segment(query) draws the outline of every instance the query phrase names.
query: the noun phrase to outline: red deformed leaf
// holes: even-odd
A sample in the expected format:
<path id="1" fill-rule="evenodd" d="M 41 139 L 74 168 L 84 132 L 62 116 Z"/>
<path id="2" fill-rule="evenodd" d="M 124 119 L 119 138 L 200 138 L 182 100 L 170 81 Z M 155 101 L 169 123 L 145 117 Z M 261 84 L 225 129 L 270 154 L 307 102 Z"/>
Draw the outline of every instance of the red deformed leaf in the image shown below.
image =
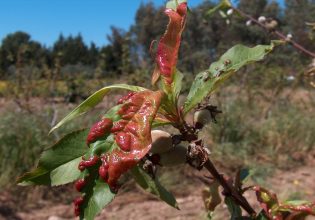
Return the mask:
<path id="1" fill-rule="evenodd" d="M 89 208 L 96 205 L 90 205 L 96 203 L 100 207 L 111 201 L 109 200 L 100 200 L 94 193 L 96 183 L 104 182 L 108 184 L 111 192 L 110 196 L 113 197 L 117 190 L 117 182 L 120 176 L 135 165 L 147 154 L 151 147 L 151 126 L 153 121 L 156 116 L 161 100 L 163 92 L 158 91 L 156 92 L 148 90 L 135 93 L 130 93 L 118 101 L 118 105 L 109 110 L 102 120 L 94 124 L 91 128 L 86 141 L 90 148 L 87 154 L 83 156 L 78 168 L 82 173 L 81 178 L 75 182 L 75 188 L 84 195 L 74 201 L 75 209 L 75 215 L 86 216 L 93 216 L 100 210 L 92 209 Z"/>
<path id="2" fill-rule="evenodd" d="M 257 200 L 258 200 L 261 206 L 268 218 L 274 219 L 277 220 L 281 220 L 282 218 L 281 213 L 277 213 L 276 210 L 278 209 L 279 205 L 279 203 L 276 194 L 274 194 L 263 188 L 258 186 L 253 187 L 253 189 L 256 193 Z"/>
<path id="3" fill-rule="evenodd" d="M 151 139 L 151 125 L 159 107 L 162 94 L 161 92 L 143 91 L 130 96 L 124 103 L 118 113 L 121 117 L 120 121 L 115 122 L 112 131 L 115 135 L 115 140 L 119 148 L 114 149 L 114 150 L 106 155 L 106 160 L 109 166 L 108 171 L 108 179 L 107 181 L 110 186 L 114 186 L 121 175 L 123 173 L 138 163 L 140 159 L 144 157 L 150 149 L 152 140 Z"/>
<path id="4" fill-rule="evenodd" d="M 109 184 L 112 189 L 115 189 L 118 178 L 129 169 L 138 163 L 141 158 L 145 156 L 150 149 L 152 140 L 151 139 L 151 125 L 155 117 L 161 101 L 162 93 L 146 90 L 140 92 L 129 94 L 119 100 L 119 104 L 121 105 L 112 118 L 105 118 L 93 125 L 88 136 L 87 141 L 88 144 L 101 140 L 112 138 L 114 141 L 111 147 L 111 150 L 107 149 L 99 155 L 94 155 L 80 163 L 79 168 L 82 171 L 98 164 L 98 171 L 99 177 Z"/>
<path id="5" fill-rule="evenodd" d="M 169 22 L 166 31 L 160 40 L 157 48 L 156 59 L 156 66 L 152 78 L 152 84 L 155 84 L 161 75 L 162 75 L 164 82 L 168 85 L 172 83 L 172 76 L 175 70 L 178 56 L 178 52 L 180 44 L 182 31 L 183 31 L 185 24 L 187 9 L 187 3 L 182 3 L 178 5 L 178 6 L 176 11 L 172 9 L 166 9 L 165 13 L 169 18 Z"/>
<path id="6" fill-rule="evenodd" d="M 265 189 L 258 186 L 256 186 L 252 189 L 257 192 L 256 193 L 257 199 L 260 203 L 261 206 L 265 212 L 266 216 L 271 219 L 278 220 L 286 220 L 303 219 L 298 217 L 304 217 L 308 215 L 312 215 L 315 216 L 315 203 L 304 201 L 290 201 L 282 203 L 283 202 L 279 202 L 276 195 L 272 193 Z"/>

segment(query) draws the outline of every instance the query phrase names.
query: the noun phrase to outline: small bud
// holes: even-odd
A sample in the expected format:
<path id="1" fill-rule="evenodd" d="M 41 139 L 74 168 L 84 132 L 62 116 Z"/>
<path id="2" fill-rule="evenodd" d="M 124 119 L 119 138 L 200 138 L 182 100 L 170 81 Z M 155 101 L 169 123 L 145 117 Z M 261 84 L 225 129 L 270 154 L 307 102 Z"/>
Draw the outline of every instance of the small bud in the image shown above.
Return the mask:
<path id="1" fill-rule="evenodd" d="M 154 154 L 158 153 L 159 154 L 169 151 L 173 146 L 172 139 L 171 135 L 167 132 L 160 130 L 155 130 L 151 131 L 152 140 L 152 144 L 150 152 Z"/>
<path id="2" fill-rule="evenodd" d="M 246 26 L 251 26 L 252 22 L 251 20 L 247 20 L 246 22 Z"/>
<path id="3" fill-rule="evenodd" d="M 293 37 L 293 36 L 291 33 L 287 34 L 286 39 L 286 40 L 290 41 Z"/>
<path id="4" fill-rule="evenodd" d="M 160 161 L 159 163 L 163 166 L 173 166 L 183 164 L 186 162 L 186 158 L 187 148 L 181 145 L 178 145 L 169 151 L 162 154 L 160 154 Z"/>
<path id="5" fill-rule="evenodd" d="M 287 81 L 291 81 L 295 80 L 295 76 L 291 75 L 287 77 Z"/>
<path id="6" fill-rule="evenodd" d="M 232 8 L 227 11 L 227 15 L 232 15 L 233 13 L 233 9 Z"/>
<path id="7" fill-rule="evenodd" d="M 201 109 L 203 110 L 196 111 L 194 115 L 194 123 L 197 129 L 198 128 L 202 128 L 202 127 L 210 122 L 211 122 L 212 118 L 210 111 L 206 109 Z"/>
<path id="8" fill-rule="evenodd" d="M 264 16 L 260 16 L 258 19 L 258 20 L 260 23 L 264 23 L 266 21 L 266 17 Z"/>
<path id="9" fill-rule="evenodd" d="M 265 25 L 265 26 L 267 29 L 272 31 L 273 30 L 278 26 L 278 22 L 277 21 L 272 19 L 272 20 L 267 22 Z"/>

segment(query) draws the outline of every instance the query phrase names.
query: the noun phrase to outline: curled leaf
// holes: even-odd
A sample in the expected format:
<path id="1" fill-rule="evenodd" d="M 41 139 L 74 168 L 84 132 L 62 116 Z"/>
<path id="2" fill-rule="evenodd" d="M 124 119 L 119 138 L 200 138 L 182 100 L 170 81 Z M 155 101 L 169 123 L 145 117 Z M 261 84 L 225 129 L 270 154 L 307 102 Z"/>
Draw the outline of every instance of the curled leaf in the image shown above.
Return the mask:
<path id="1" fill-rule="evenodd" d="M 169 22 L 166 31 L 160 40 L 158 44 L 156 56 L 156 66 L 152 78 L 152 84 L 156 83 L 161 75 L 166 85 L 170 85 L 173 80 L 172 76 L 175 70 L 178 56 L 178 52 L 180 44 L 181 39 L 181 35 L 185 25 L 187 9 L 187 2 L 182 2 L 177 6 L 176 10 L 169 8 L 165 9 L 165 13 L 169 18 Z"/>
<path id="2" fill-rule="evenodd" d="M 137 93 L 126 101 L 118 112 L 122 119 L 114 123 L 112 131 L 114 133 L 117 146 L 113 151 L 106 155 L 106 158 L 109 166 L 108 173 L 108 184 L 111 185 L 115 184 L 120 175 L 125 172 L 133 166 L 138 163 L 141 158 L 150 150 L 151 144 L 151 124 L 154 119 L 160 104 L 160 101 L 162 96 L 161 92 L 144 91 Z"/>
<path id="3" fill-rule="evenodd" d="M 282 220 L 286 219 L 290 220 L 299 219 L 304 219 L 305 216 L 311 215 L 315 216 L 315 203 L 304 201 L 293 201 L 279 202 L 276 195 L 272 193 L 265 189 L 258 186 L 256 186 L 252 188 L 254 189 L 252 190 L 256 191 L 257 200 L 261 203 L 260 204 L 264 211 L 264 213 L 267 217 L 271 219 Z"/>
<path id="4" fill-rule="evenodd" d="M 207 210 L 211 212 L 213 212 L 215 209 L 222 201 L 219 191 L 219 188 L 220 184 L 216 181 L 215 181 L 211 183 L 209 187 L 204 189 L 202 192 L 202 196 L 204 201 L 204 204 Z"/>
<path id="5" fill-rule="evenodd" d="M 106 113 L 101 120 L 92 126 L 87 137 L 87 143 L 91 149 L 83 157 L 78 167 L 81 172 L 81 178 L 75 184 L 77 190 L 83 194 L 82 199 L 79 199 L 80 203 L 75 203 L 75 214 L 88 219 L 92 219 L 101 209 L 104 206 L 112 200 L 118 188 L 118 181 L 119 177 L 139 162 L 147 153 L 150 149 L 151 145 L 151 126 L 160 105 L 162 94 L 160 91 L 156 92 L 146 90 L 128 95 L 119 100 L 119 104 Z M 104 191 L 101 190 L 101 185 L 105 186 Z M 108 196 L 108 198 L 102 198 L 103 194 Z"/>

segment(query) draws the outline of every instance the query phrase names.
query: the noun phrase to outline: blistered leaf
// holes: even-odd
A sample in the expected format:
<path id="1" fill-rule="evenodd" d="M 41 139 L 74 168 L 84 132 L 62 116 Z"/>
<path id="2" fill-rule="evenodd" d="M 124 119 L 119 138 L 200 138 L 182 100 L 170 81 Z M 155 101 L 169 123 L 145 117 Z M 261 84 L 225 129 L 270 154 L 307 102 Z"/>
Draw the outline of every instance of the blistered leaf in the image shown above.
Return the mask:
<path id="1" fill-rule="evenodd" d="M 154 119 L 160 105 L 160 101 L 162 96 L 161 92 L 155 92 L 146 90 L 146 91 L 138 92 L 128 99 L 121 107 L 118 113 L 122 118 L 116 122 L 115 122 L 111 131 L 115 136 L 115 144 L 118 146 L 110 152 L 110 154 L 106 155 L 106 160 L 109 166 L 108 171 L 108 179 L 107 181 L 109 185 L 115 185 L 117 180 L 120 176 L 123 173 L 139 162 L 140 159 L 145 156 L 150 149 L 151 145 L 151 125 Z"/>
<path id="2" fill-rule="evenodd" d="M 160 104 L 162 93 L 147 90 L 139 92 L 130 93 L 119 100 L 118 105 L 114 107 L 105 114 L 100 121 L 94 124 L 91 128 L 85 142 L 89 145 L 90 149 L 83 157 L 77 168 L 83 173 L 75 184 L 76 189 L 84 196 L 75 200 L 75 214 L 88 219 L 93 219 L 96 214 L 108 203 L 112 200 L 119 187 L 118 182 L 119 177 L 139 162 L 147 153 L 150 149 L 151 145 L 151 125 L 154 119 Z M 105 186 L 104 191 L 99 190 L 103 186 Z"/>
<path id="3" fill-rule="evenodd" d="M 21 185 L 56 185 L 65 184 L 73 181 L 79 177 L 80 173 L 76 171 L 80 158 L 89 150 L 85 143 L 86 135 L 87 137 L 88 131 L 86 130 L 80 130 L 69 134 L 64 137 L 41 155 L 38 165 L 36 169 L 23 175 L 23 176 L 18 179 L 18 183 Z M 72 175 L 61 175 L 68 173 Z"/>
<path id="4" fill-rule="evenodd" d="M 89 97 L 71 112 L 56 125 L 51 129 L 50 133 L 52 132 L 56 129 L 68 122 L 85 113 L 92 109 L 94 107 L 101 102 L 106 94 L 115 89 L 124 89 L 134 91 L 143 91 L 146 89 L 145 88 L 123 84 L 115 84 L 117 85 L 113 85 L 105 87 L 99 90 L 93 94 Z"/>
<path id="5" fill-rule="evenodd" d="M 271 219 L 280 219 L 278 220 L 286 219 L 290 220 L 299 219 L 304 219 L 305 216 L 311 215 L 315 216 L 315 203 L 304 201 L 299 200 L 297 201 L 288 201 L 281 203 L 283 202 L 278 201 L 277 196 L 274 194 L 263 188 L 257 186 L 252 188 L 256 191 L 257 200 L 261 203 L 260 204 L 264 211 L 264 215 Z"/>
<path id="6" fill-rule="evenodd" d="M 166 31 L 159 41 L 157 49 L 156 58 L 156 66 L 152 78 L 152 84 L 155 84 L 162 75 L 163 82 L 167 85 L 171 85 L 173 79 L 172 75 L 173 75 L 176 68 L 178 53 L 179 48 L 181 39 L 181 35 L 185 25 L 187 8 L 187 4 L 184 2 L 177 6 L 176 10 L 169 8 L 165 9 L 165 13 L 169 18 L 169 22 Z"/>
<path id="7" fill-rule="evenodd" d="M 267 215 L 268 217 L 277 216 L 277 213 L 273 212 L 273 210 L 277 210 L 279 206 L 279 203 L 276 194 L 272 193 L 265 189 L 257 186 L 253 188 L 256 193 L 257 200 L 259 201 L 261 206 Z"/>
<path id="8" fill-rule="evenodd" d="M 165 202 L 169 205 L 177 209 L 179 209 L 178 204 L 174 196 L 161 185 L 156 176 L 155 180 L 149 175 L 141 168 L 138 166 L 136 166 L 131 169 L 131 172 L 134 178 L 139 185 L 146 191 L 156 196 L 160 199 Z"/>
<path id="9" fill-rule="evenodd" d="M 306 201 L 298 200 L 294 200 L 292 201 L 287 201 L 283 203 L 280 204 L 279 209 L 279 210 L 284 211 L 295 212 L 302 213 L 306 215 L 311 215 L 315 216 L 315 203 Z"/>
<path id="10" fill-rule="evenodd" d="M 202 72 L 197 75 L 192 85 L 184 105 L 184 113 L 187 113 L 205 98 L 213 93 L 218 87 L 222 83 L 230 77 L 234 73 L 244 66 L 250 63 L 256 62 L 262 60 L 266 55 L 272 51 L 277 44 L 279 44 L 279 41 L 272 41 L 271 45 L 259 45 L 252 48 L 247 47 L 242 45 L 237 45 L 228 50 L 217 62 L 212 63 L 208 70 Z"/>

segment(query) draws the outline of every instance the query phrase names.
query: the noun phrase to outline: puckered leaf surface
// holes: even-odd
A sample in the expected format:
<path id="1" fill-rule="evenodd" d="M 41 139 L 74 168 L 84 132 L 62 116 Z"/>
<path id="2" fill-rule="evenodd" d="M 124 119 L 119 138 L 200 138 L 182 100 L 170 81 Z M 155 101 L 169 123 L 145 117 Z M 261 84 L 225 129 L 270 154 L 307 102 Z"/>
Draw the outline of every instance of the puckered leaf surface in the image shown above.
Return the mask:
<path id="1" fill-rule="evenodd" d="M 271 219 L 275 219 L 279 220 L 286 219 L 303 219 L 307 216 L 310 215 L 315 216 L 315 203 L 310 202 L 306 201 L 297 200 L 293 201 L 280 202 L 277 197 L 276 194 L 272 193 L 262 187 L 256 186 L 252 188 L 256 193 L 257 199 L 260 203 L 261 206 L 263 210 L 263 214 L 267 217 Z"/>
<path id="2" fill-rule="evenodd" d="M 79 164 L 79 168 L 82 172 L 82 179 L 77 181 L 76 185 L 80 185 L 80 180 L 83 185 L 76 188 L 83 193 L 83 198 L 81 203 L 76 203 L 75 206 L 76 213 L 82 218 L 87 219 L 93 219 L 98 212 L 107 204 L 112 200 L 118 188 L 118 180 L 120 176 L 133 167 L 147 154 L 151 146 L 151 126 L 160 104 L 162 93 L 147 90 L 133 93 L 121 99 L 121 103 L 105 115 L 101 120 L 91 127 L 86 143 L 90 146 L 90 150 Z"/>
<path id="3" fill-rule="evenodd" d="M 178 52 L 180 44 L 181 39 L 181 35 L 185 25 L 187 9 L 187 3 L 182 1 L 177 7 L 175 11 L 172 7 L 166 9 L 165 13 L 169 18 L 169 22 L 166 31 L 160 40 L 158 44 L 156 56 L 156 67 L 153 74 L 152 79 L 152 84 L 155 84 L 158 80 L 162 75 L 163 81 L 166 85 L 170 85 L 173 79 L 172 74 L 173 76 L 175 70 L 178 56 Z"/>

